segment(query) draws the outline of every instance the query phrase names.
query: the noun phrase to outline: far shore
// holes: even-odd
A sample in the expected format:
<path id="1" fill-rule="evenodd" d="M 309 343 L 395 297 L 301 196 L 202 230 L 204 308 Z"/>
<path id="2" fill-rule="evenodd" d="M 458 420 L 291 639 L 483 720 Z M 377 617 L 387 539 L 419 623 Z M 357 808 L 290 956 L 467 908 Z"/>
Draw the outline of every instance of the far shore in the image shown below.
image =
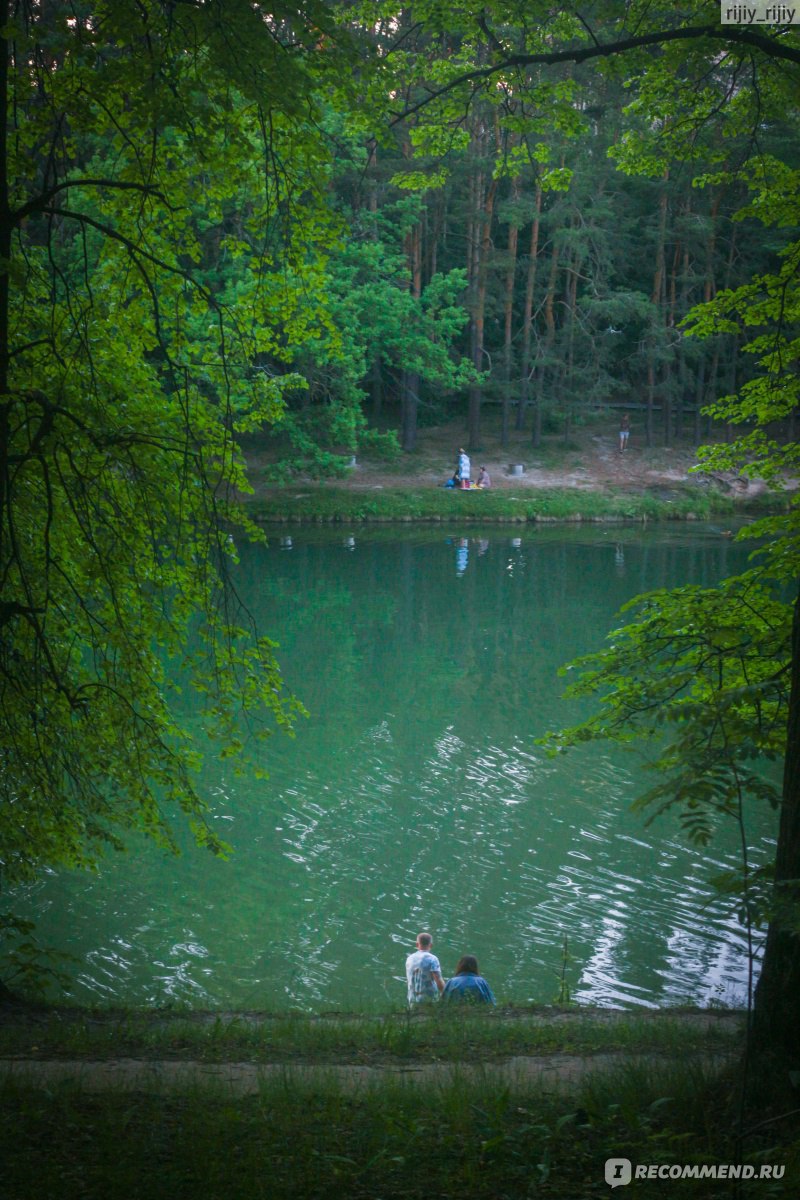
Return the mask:
<path id="1" fill-rule="evenodd" d="M 695 445 L 685 442 L 669 446 L 646 447 L 635 432 L 627 450 L 620 452 L 615 433 L 600 421 L 575 431 L 568 442 L 552 434 L 535 450 L 526 435 L 517 434 L 511 444 L 503 447 L 496 433 L 486 432 L 484 447 L 473 455 L 475 478 L 481 466 L 489 470 L 490 488 L 463 490 L 444 486 L 453 473 L 455 447 L 464 436 L 457 422 L 420 430 L 417 449 L 388 458 L 365 452 L 359 455 L 343 450 L 330 461 L 335 474 L 320 479 L 296 465 L 290 470 L 281 462 L 288 449 L 249 437 L 245 449 L 251 492 L 241 497 L 250 516 L 260 524 L 440 524 L 448 526 L 487 524 L 541 525 L 560 522 L 620 525 L 672 520 L 691 521 L 759 516 L 787 509 L 789 491 L 770 490 L 761 480 L 747 479 L 735 473 L 706 473 L 698 468 Z"/>

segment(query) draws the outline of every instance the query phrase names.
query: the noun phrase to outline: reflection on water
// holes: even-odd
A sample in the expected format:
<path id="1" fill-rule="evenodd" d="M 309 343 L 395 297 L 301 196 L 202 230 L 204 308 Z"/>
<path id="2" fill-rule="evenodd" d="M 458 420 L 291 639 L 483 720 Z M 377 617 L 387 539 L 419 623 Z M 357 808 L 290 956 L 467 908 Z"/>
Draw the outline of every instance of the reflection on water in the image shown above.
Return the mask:
<path id="1" fill-rule="evenodd" d="M 582 710 L 561 700 L 560 664 L 600 645 L 620 605 L 640 590 L 686 582 L 711 583 L 740 568 L 745 555 L 712 529 L 536 531 L 513 537 L 486 529 L 467 537 L 372 538 L 351 530 L 326 540 L 298 532 L 244 552 L 240 585 L 262 627 L 278 639 L 284 676 L 312 713 L 293 739 L 271 738 L 264 759 L 270 778 L 230 777 L 225 764 L 209 764 L 205 782 L 215 819 L 237 851 L 232 862 L 221 864 L 190 848 L 175 861 L 142 844 L 104 866 L 100 877 L 51 875 L 26 892 L 21 907 L 37 916 L 41 934 L 77 956 L 76 998 L 268 1007 L 339 1007 L 373 1002 L 404 1003 L 403 963 L 419 928 L 431 928 L 446 976 L 462 953 L 475 953 L 500 1000 L 549 1002 L 558 995 L 565 936 L 568 948 L 566 974 L 573 996 L 588 1003 L 653 1006 L 680 1001 L 741 1003 L 747 974 L 744 933 L 713 891 L 711 877 L 736 864 L 735 831 L 724 829 L 705 852 L 686 846 L 668 819 L 648 828 L 627 810 L 645 778 L 638 758 L 617 748 L 589 747 L 549 760 L 534 743 L 547 729 L 579 719 Z M 756 865 L 771 853 L 772 816 L 755 812 L 750 818 Z"/>

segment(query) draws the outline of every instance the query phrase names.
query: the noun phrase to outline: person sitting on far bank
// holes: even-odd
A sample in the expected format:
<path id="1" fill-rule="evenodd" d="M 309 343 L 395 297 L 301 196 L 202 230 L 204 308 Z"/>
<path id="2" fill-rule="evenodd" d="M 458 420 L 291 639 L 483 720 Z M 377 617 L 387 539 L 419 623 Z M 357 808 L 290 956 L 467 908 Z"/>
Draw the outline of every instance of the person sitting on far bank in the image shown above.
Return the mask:
<path id="1" fill-rule="evenodd" d="M 406 962 L 406 973 L 408 989 L 408 1004 L 413 1005 L 437 1000 L 445 986 L 438 958 L 431 952 L 432 944 L 432 937 L 430 933 L 420 932 L 416 939 L 417 950 L 408 956 Z"/>
<path id="2" fill-rule="evenodd" d="M 485 466 L 481 465 L 479 475 L 477 481 L 477 486 L 487 488 L 491 487 L 491 480 L 488 472 Z"/>
<path id="3" fill-rule="evenodd" d="M 495 1005 L 496 1001 L 491 989 L 486 980 L 480 975 L 477 960 L 473 955 L 464 955 L 458 962 L 454 976 L 448 981 L 442 994 L 442 1001 L 467 1002 Z"/>

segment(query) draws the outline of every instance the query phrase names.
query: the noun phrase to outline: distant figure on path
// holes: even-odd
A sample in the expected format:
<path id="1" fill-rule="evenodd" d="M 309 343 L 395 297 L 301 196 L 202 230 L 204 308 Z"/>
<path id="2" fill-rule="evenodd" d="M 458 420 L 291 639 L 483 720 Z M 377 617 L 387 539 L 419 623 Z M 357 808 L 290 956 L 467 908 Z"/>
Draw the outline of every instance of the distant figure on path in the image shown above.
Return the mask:
<path id="1" fill-rule="evenodd" d="M 621 419 L 619 433 L 619 448 L 620 452 L 624 451 L 627 447 L 630 430 L 628 413 L 624 413 Z"/>
<path id="2" fill-rule="evenodd" d="M 458 467 L 458 471 L 461 487 L 465 489 L 469 487 L 471 472 L 471 465 L 469 457 L 462 447 L 459 451 Z"/>
<path id="3" fill-rule="evenodd" d="M 458 962 L 454 976 L 449 980 L 444 989 L 442 996 L 442 1001 L 468 1002 L 494 1005 L 496 1001 L 490 987 L 484 978 L 480 975 L 477 960 L 473 955 L 464 955 Z"/>
<path id="4" fill-rule="evenodd" d="M 406 973 L 408 988 L 408 1004 L 413 1005 L 433 1001 L 443 992 L 445 986 L 438 958 L 431 952 L 432 938 L 431 933 L 421 932 L 416 939 L 417 950 L 408 956 L 406 962 Z"/>
<path id="5" fill-rule="evenodd" d="M 485 466 L 481 465 L 479 475 L 477 481 L 477 486 L 487 488 L 491 487 L 491 480 L 488 472 Z"/>

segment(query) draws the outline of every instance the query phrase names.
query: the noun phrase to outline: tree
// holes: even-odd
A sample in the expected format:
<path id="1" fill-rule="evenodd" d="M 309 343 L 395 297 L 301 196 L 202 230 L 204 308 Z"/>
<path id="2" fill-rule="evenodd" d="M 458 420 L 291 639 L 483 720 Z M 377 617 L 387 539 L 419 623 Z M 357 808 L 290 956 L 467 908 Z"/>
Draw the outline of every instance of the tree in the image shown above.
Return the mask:
<path id="1" fill-rule="evenodd" d="M 722 323 L 741 334 L 748 352 L 756 356 L 760 370 L 736 395 L 724 397 L 713 407 L 712 413 L 745 429 L 732 444 L 710 446 L 700 452 L 703 463 L 716 468 L 738 468 L 747 476 L 761 476 L 769 479 L 796 478 L 800 467 L 800 447 L 792 437 L 779 438 L 800 404 L 800 380 L 796 368 L 800 339 L 800 288 L 798 284 L 800 240 L 783 248 L 779 270 L 757 278 L 744 287 L 721 293 L 696 314 L 696 332 L 709 333 Z M 755 993 L 755 1031 L 761 1043 L 774 1046 L 800 1060 L 800 1037 L 790 1001 L 800 986 L 800 509 L 795 496 L 785 516 L 765 519 L 750 532 L 769 538 L 768 564 L 779 585 L 795 587 L 791 629 L 775 667 L 786 675 L 787 700 L 784 707 L 783 772 L 773 891 L 768 909 L 769 921 L 761 973 Z M 753 180 L 753 199 L 748 211 L 757 212 L 767 224 L 800 224 L 800 208 L 797 203 L 798 171 L 767 158 Z"/>
<path id="2" fill-rule="evenodd" d="M 274 429 L 279 437 L 287 429 L 294 445 L 306 453 L 288 461 L 288 467 L 309 470 L 313 459 L 323 471 L 335 457 L 322 448 L 326 426 L 330 430 L 329 441 L 355 450 L 360 444 L 389 453 L 396 452 L 396 439 L 368 429 L 364 410 L 370 373 L 377 370 L 399 381 L 402 398 L 401 446 L 408 451 L 415 447 L 419 385 L 450 391 L 471 377 L 470 366 L 450 350 L 467 318 L 460 301 L 465 288 L 465 271 L 434 272 L 423 284 L 421 269 L 414 273 L 411 287 L 405 248 L 409 241 L 418 248 L 421 198 L 415 194 L 382 206 L 380 211 L 352 222 L 350 241 L 332 251 L 325 271 L 324 288 L 329 325 L 314 337 L 307 337 L 292 350 L 292 365 L 305 382 L 306 410 L 289 414 Z"/>
<path id="3" fill-rule="evenodd" d="M 258 370 L 259 355 L 274 355 L 323 317 L 297 305 L 334 230 L 324 189 L 329 150 L 314 123 L 314 88 L 329 76 L 341 80 L 346 33 L 334 34 L 326 5 L 272 6 L 119 0 L 63 5 L 5 0 L 0 15 L 0 490 L 0 740 L 0 864 L 5 887 L 51 864 L 90 866 L 133 825 L 169 845 L 174 814 L 186 813 L 199 842 L 219 854 L 226 849 L 206 819 L 207 803 L 196 777 L 204 750 L 237 756 L 248 721 L 255 737 L 290 727 L 301 706 L 283 688 L 272 642 L 257 631 L 237 601 L 231 578 L 237 538 L 257 536 L 239 500 L 248 487 L 236 433 L 281 418 L 283 389 L 298 380 Z M 212 265 L 227 257 L 243 262 L 235 295 L 215 280 Z M 177 717 L 179 682 L 197 698 L 191 724 Z"/>

